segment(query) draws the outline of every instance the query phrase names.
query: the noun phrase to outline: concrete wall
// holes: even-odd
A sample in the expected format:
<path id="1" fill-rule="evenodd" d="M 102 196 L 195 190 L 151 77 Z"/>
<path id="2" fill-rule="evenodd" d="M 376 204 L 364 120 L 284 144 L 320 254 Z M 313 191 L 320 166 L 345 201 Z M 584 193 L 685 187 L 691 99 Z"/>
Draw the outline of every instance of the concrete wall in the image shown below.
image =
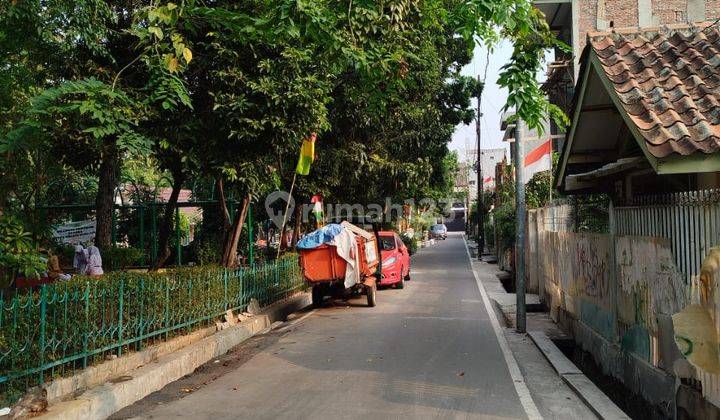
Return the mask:
<path id="1" fill-rule="evenodd" d="M 544 209 L 529 216 L 529 239 L 537 242 L 528 247 L 527 271 L 538 281 L 542 299 L 549 308 L 553 319 L 571 329 L 576 342 L 593 356 L 606 374 L 616 378 L 650 402 L 659 406 L 670 416 L 674 407 L 675 381 L 672 364 L 682 357 L 675 345 L 671 316 L 687 305 L 687 288 L 680 273 L 675 266 L 669 242 L 661 238 L 630 236 L 613 237 L 607 234 L 560 232 L 547 229 L 549 212 Z"/>

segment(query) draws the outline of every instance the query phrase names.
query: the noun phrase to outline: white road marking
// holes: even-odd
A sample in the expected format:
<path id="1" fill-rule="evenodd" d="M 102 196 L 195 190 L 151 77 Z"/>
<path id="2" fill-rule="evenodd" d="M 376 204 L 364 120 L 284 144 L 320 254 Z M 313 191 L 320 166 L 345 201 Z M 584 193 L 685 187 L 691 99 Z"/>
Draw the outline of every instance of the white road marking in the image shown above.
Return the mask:
<path id="1" fill-rule="evenodd" d="M 510 349 L 499 322 L 493 309 L 486 291 L 472 265 L 472 258 L 464 236 L 463 238 L 471 270 L 476 282 L 482 297 L 483 302 L 490 319 L 494 331 L 507 365 L 512 380 L 521 403 L 529 419 L 534 420 L 543 418 L 534 402 L 515 358 Z"/>
<path id="2" fill-rule="evenodd" d="M 455 321 L 480 321 L 480 318 L 468 318 L 452 317 L 430 316 L 407 316 L 403 318 L 406 319 L 430 319 L 434 320 Z"/>

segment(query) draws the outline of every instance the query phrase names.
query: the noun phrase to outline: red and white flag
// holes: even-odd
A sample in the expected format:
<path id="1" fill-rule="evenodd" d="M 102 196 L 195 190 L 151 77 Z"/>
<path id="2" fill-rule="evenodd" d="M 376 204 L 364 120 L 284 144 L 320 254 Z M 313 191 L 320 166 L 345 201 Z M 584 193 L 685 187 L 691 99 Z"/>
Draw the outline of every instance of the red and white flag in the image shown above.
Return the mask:
<path id="1" fill-rule="evenodd" d="M 526 155 L 524 159 L 524 183 L 526 183 L 532 178 L 535 173 L 552 169 L 552 140 L 549 139 L 528 153 Z"/>
<path id="2" fill-rule="evenodd" d="M 494 177 L 485 177 L 483 181 L 483 189 L 486 191 L 490 190 L 490 191 L 494 190 L 495 186 L 495 181 Z"/>

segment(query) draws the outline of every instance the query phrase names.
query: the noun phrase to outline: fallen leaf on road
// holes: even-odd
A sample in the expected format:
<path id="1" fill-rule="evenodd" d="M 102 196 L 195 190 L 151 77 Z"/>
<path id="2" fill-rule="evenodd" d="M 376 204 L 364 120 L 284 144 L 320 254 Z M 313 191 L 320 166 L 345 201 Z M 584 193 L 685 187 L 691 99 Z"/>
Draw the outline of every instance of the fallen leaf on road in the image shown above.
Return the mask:
<path id="1" fill-rule="evenodd" d="M 465 375 L 465 372 L 461 372 L 457 373 L 457 376 L 461 377 Z"/>

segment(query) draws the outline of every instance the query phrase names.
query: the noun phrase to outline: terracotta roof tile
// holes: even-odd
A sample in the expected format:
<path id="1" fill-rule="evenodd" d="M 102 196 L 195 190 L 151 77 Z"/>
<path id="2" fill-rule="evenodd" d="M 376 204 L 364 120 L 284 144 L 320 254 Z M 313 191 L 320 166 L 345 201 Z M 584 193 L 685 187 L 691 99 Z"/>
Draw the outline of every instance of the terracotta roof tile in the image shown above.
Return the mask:
<path id="1" fill-rule="evenodd" d="M 598 58 L 605 73 L 612 84 L 623 107 L 645 140 L 650 153 L 659 158 L 672 154 L 689 155 L 696 152 L 713 153 L 720 150 L 720 31 L 716 25 L 703 23 L 692 25 L 675 25 L 662 28 L 630 29 L 619 29 L 609 33 L 588 33 L 589 45 Z"/>

